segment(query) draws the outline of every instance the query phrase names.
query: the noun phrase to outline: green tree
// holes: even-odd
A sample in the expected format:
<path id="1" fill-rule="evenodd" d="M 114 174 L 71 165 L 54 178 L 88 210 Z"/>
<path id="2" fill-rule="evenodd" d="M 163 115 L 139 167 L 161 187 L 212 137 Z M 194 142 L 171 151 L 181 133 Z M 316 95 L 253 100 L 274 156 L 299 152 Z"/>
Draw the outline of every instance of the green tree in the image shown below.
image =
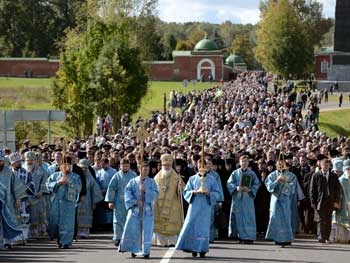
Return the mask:
<path id="1" fill-rule="evenodd" d="M 294 9 L 297 15 L 302 22 L 305 28 L 305 32 L 308 36 L 313 46 L 319 46 L 322 39 L 325 34 L 329 32 L 334 22 L 331 18 L 324 18 L 322 14 L 323 6 L 319 1 L 315 0 L 294 0 L 289 2 Z M 269 9 L 269 5 L 274 3 L 278 3 L 279 0 L 266 0 L 260 2 L 260 10 L 263 17 Z"/>
<path id="2" fill-rule="evenodd" d="M 37 57 L 58 56 L 58 47 L 56 44 L 64 35 L 65 28 L 74 26 L 77 13 L 77 7 L 87 0 L 30 0 L 22 1 L 0 0 L 0 37 L 2 40 L 0 44 L 0 56 L 9 56 L 20 57 L 24 56 L 29 57 L 39 56 Z M 2 49 L 1 46 L 7 47 Z"/>
<path id="3" fill-rule="evenodd" d="M 97 95 L 96 113 L 100 116 L 105 116 L 109 113 L 114 120 L 113 126 L 119 129 L 121 116 L 125 113 L 134 114 L 140 106 L 141 98 L 146 95 L 148 86 L 148 78 L 143 67 L 141 65 L 140 52 L 135 48 L 130 48 L 127 43 L 116 36 L 110 40 L 110 42 L 105 44 L 101 51 L 98 59 L 95 64 L 95 70 L 93 71 L 91 84 L 93 89 L 97 91 L 96 95 Z"/>
<path id="4" fill-rule="evenodd" d="M 189 33 L 187 42 L 189 47 L 190 47 L 190 50 L 193 50 L 196 44 L 206 36 L 207 36 L 207 32 L 198 28 L 196 28 Z"/>
<path id="5" fill-rule="evenodd" d="M 177 43 L 176 48 L 177 51 L 187 51 L 192 49 L 192 45 L 190 44 L 186 41 L 179 40 Z"/>
<path id="6" fill-rule="evenodd" d="M 238 34 L 232 43 L 231 47 L 229 49 L 231 53 L 234 53 L 240 55 L 246 64 L 248 69 L 254 69 L 255 67 L 256 62 L 254 56 L 253 49 L 255 44 L 251 41 L 250 32 L 245 32 L 247 33 L 242 33 Z"/>
<path id="7" fill-rule="evenodd" d="M 16 139 L 18 148 L 21 148 L 18 146 L 22 145 L 23 141 L 28 138 L 31 138 L 31 142 L 33 145 L 38 144 L 42 139 L 46 140 L 47 132 L 48 131 L 43 122 L 37 121 L 28 122 L 24 121 L 19 121 L 15 123 L 15 127 Z"/>
<path id="8" fill-rule="evenodd" d="M 226 46 L 226 45 L 223 39 L 220 34 L 219 30 L 217 29 L 216 28 L 214 34 L 214 38 L 213 40 L 216 44 L 219 50 L 221 50 L 225 48 Z"/>
<path id="9" fill-rule="evenodd" d="M 172 52 L 176 49 L 177 41 L 174 35 L 175 34 L 168 33 L 168 34 L 164 36 L 163 43 L 163 47 L 164 47 L 162 55 L 162 59 L 165 60 L 171 60 L 173 59 L 172 54 Z"/>
<path id="10" fill-rule="evenodd" d="M 127 112 L 132 115 L 140 105 L 141 99 L 147 91 L 147 78 L 141 62 L 142 54 L 138 47 L 143 45 L 135 40 L 135 21 L 139 18 L 130 16 L 128 1 L 112 1 L 107 4 L 116 4 L 120 13 L 109 12 L 110 6 L 101 12 L 101 6 L 97 6 L 95 1 L 89 0 L 86 7 L 87 13 L 87 19 L 86 30 L 82 25 L 68 32 L 67 37 L 61 57 L 61 65 L 55 82 L 52 89 L 54 106 L 66 110 L 67 114 L 66 122 L 70 128 L 71 135 L 82 137 L 92 134 L 93 128 L 93 121 L 96 116 L 110 114 L 114 119 L 116 127 L 118 127 L 121 114 Z"/>
<path id="11" fill-rule="evenodd" d="M 265 69 L 284 76 L 287 77 L 291 74 L 300 74 L 306 71 L 313 61 L 313 47 L 303 23 L 299 18 L 295 10 L 290 4 L 288 0 L 281 0 L 276 3 L 271 2 L 266 13 L 265 12 L 257 30 L 257 46 L 255 50 L 255 55 L 258 62 L 260 62 Z"/>

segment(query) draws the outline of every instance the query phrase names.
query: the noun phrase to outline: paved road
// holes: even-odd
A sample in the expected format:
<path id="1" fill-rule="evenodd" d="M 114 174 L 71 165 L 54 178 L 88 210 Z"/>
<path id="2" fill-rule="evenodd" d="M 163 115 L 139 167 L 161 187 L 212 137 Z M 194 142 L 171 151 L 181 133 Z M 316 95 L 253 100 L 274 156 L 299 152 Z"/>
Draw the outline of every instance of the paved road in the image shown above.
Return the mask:
<path id="1" fill-rule="evenodd" d="M 146 262 L 159 262 L 163 263 L 174 262 L 195 262 L 199 260 L 207 262 L 261 262 L 266 263 L 270 262 L 301 263 L 324 263 L 328 262 L 345 263 L 349 263 L 350 251 L 350 245 L 338 244 L 331 244 L 325 245 L 317 243 L 315 239 L 298 237 L 295 241 L 292 246 L 284 248 L 274 245 L 270 242 L 262 240 L 256 242 L 252 245 L 243 245 L 231 240 L 225 241 L 218 241 L 210 245 L 210 250 L 205 259 L 194 258 L 189 254 L 180 251 L 176 251 L 172 248 L 152 247 L 151 258 Z M 138 262 L 145 260 L 141 257 L 131 258 L 130 253 L 118 253 L 111 240 L 112 234 L 97 233 L 92 235 L 91 239 L 85 240 L 80 240 L 74 244 L 72 249 L 58 249 L 53 241 L 45 239 L 30 242 L 25 246 L 20 246 L 0 252 L 0 262 L 18 262 L 44 263 L 58 262 L 111 263 Z"/>
<path id="2" fill-rule="evenodd" d="M 320 109 L 320 112 L 325 111 L 341 110 L 344 109 L 350 109 L 350 104 L 347 100 L 345 104 L 344 102 L 342 105 L 342 107 L 339 107 L 338 103 L 336 102 L 322 103 L 318 105 Z"/>

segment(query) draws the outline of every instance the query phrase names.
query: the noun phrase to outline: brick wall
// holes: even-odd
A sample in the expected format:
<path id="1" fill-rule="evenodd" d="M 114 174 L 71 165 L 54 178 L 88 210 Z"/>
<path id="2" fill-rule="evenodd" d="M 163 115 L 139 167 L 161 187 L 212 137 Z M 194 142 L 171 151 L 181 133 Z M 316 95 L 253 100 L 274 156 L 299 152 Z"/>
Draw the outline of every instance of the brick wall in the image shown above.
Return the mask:
<path id="1" fill-rule="evenodd" d="M 51 77 L 55 75 L 59 67 L 59 60 L 51 60 L 39 58 L 37 59 L 10 59 L 2 58 L 0 61 L 0 76 L 17 77 L 25 77 L 31 75 L 31 77 Z"/>
<path id="2" fill-rule="evenodd" d="M 215 66 L 215 80 L 217 81 L 223 78 L 227 80 L 229 74 L 227 70 L 224 71 L 223 59 L 221 55 L 207 57 L 205 56 L 179 56 L 174 58 L 174 61 L 164 62 L 145 62 L 148 66 L 151 80 L 168 80 L 181 81 L 185 79 L 191 80 L 194 79 L 199 80 L 200 76 L 197 75 L 197 66 L 200 61 L 207 58 L 213 62 Z M 203 74 L 206 81 L 208 80 L 208 77 L 211 73 L 210 69 L 205 68 L 201 70 L 201 74 Z M 207 61 L 201 66 L 208 67 L 211 66 Z"/>
<path id="3" fill-rule="evenodd" d="M 181 56 L 175 57 L 174 61 L 165 61 L 145 62 L 148 68 L 150 79 L 161 81 L 181 81 L 185 79 L 191 80 L 194 79 L 199 80 L 200 77 L 197 76 L 197 64 L 203 59 L 210 59 L 215 65 L 215 80 L 218 81 L 222 79 L 226 80 L 230 79 L 230 73 L 233 71 L 224 67 L 223 62 L 223 58 L 221 55 L 211 56 L 202 56 L 198 55 L 196 56 Z M 43 58 L 34 59 L 0 58 L 0 76 L 17 77 L 22 77 L 29 76 L 30 72 L 32 77 L 51 77 L 55 75 L 59 67 L 59 60 L 50 60 Z M 204 79 L 207 81 L 210 73 L 211 73 L 209 69 L 203 68 L 200 73 L 204 75 Z M 202 65 L 205 67 L 211 66 L 207 61 Z"/>

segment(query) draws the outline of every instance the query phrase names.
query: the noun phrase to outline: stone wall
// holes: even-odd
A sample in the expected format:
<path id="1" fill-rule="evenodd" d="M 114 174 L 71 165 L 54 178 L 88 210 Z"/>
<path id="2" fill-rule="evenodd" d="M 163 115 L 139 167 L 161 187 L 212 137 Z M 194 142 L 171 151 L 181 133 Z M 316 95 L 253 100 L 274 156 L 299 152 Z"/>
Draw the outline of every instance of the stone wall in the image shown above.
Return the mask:
<path id="1" fill-rule="evenodd" d="M 333 64 L 328 73 L 328 80 L 331 81 L 350 81 L 350 65 L 335 65 Z"/>
<path id="2" fill-rule="evenodd" d="M 344 92 L 350 92 L 350 81 L 338 81 L 338 83 L 339 91 Z M 334 85 L 335 82 L 333 81 L 318 81 L 317 84 L 317 89 L 320 90 L 321 90 L 325 88 L 329 89 L 330 85 Z"/>

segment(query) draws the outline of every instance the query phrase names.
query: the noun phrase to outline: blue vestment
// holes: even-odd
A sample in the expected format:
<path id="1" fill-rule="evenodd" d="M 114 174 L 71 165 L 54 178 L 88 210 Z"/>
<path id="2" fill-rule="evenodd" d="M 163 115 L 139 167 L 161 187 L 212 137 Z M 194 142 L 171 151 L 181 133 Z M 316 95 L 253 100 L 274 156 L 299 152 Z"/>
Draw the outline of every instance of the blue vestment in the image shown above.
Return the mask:
<path id="1" fill-rule="evenodd" d="M 255 212 L 254 199 L 260 184 L 259 180 L 254 171 L 248 168 L 245 172 L 241 168 L 233 171 L 227 182 L 227 186 L 228 190 L 232 196 L 229 227 L 229 237 L 237 237 L 242 240 L 256 240 L 256 223 Z M 251 177 L 251 183 L 250 192 L 240 191 L 238 193 L 237 189 L 241 184 L 242 175 L 243 173 Z"/>
<path id="2" fill-rule="evenodd" d="M 296 176 L 292 173 L 288 171 L 284 171 L 283 175 L 287 181 L 283 183 L 276 181 L 280 173 L 277 170 L 269 174 L 265 182 L 267 189 L 271 194 L 270 211 L 270 218 L 268 227 L 267 232 L 265 238 L 270 239 L 278 243 L 290 242 L 293 240 L 294 236 L 292 225 L 292 207 L 293 199 L 296 198 L 296 193 L 297 181 Z"/>
<path id="3" fill-rule="evenodd" d="M 22 232 L 18 225 L 14 215 L 9 207 L 9 205 L 13 205 L 13 203 L 9 203 L 7 197 L 8 199 L 8 188 L 0 182 L 0 250 L 4 249 L 3 248 L 3 243 L 4 239 L 11 239 L 21 234 Z"/>
<path id="4" fill-rule="evenodd" d="M 54 163 L 52 164 L 47 167 L 47 171 L 48 175 L 50 175 L 54 173 L 59 171 L 60 170 L 59 165 L 58 163 Z"/>
<path id="5" fill-rule="evenodd" d="M 1 183 L 6 187 L 7 191 L 7 201 L 9 205 L 9 209 L 14 216 L 16 214 L 16 210 L 14 206 L 14 203 L 27 197 L 26 188 L 26 187 L 23 183 L 20 178 L 15 176 L 12 171 L 9 167 L 5 165 L 0 173 L 0 183 Z"/>
<path id="6" fill-rule="evenodd" d="M 48 175 L 47 173 L 41 166 L 35 165 L 35 167 L 32 172 L 31 171 L 34 187 L 34 193 L 31 197 L 31 210 L 30 214 L 31 230 L 31 237 L 35 237 L 42 234 L 46 232 L 48 215 L 49 211 L 49 204 L 47 204 L 48 200 L 48 194 L 49 192 L 46 186 Z M 40 191 L 42 194 L 41 196 L 37 196 Z"/>
<path id="7" fill-rule="evenodd" d="M 349 229 L 350 225 L 350 182 L 348 176 L 344 172 L 343 175 L 339 177 L 339 181 L 341 185 L 342 191 L 341 205 L 340 209 L 336 211 L 335 215 L 336 215 L 335 219 L 336 223 Z"/>
<path id="8" fill-rule="evenodd" d="M 33 196 L 34 192 L 34 186 L 31 173 L 27 172 L 24 168 L 20 167 L 18 169 L 14 169 L 14 168 L 11 169 L 14 177 L 21 181 L 26 188 L 26 191 L 27 197 L 20 200 L 20 206 L 19 208 L 15 208 L 15 217 L 22 230 L 23 233 L 13 239 L 5 241 L 5 244 L 9 244 L 12 245 L 19 241 L 23 243 L 25 241 L 24 240 L 28 239 L 28 232 L 30 220 L 29 216 L 30 210 L 30 208 L 28 200 L 29 199 Z"/>
<path id="9" fill-rule="evenodd" d="M 113 241 L 120 240 L 123 230 L 126 218 L 127 212 L 125 205 L 124 198 L 124 191 L 126 186 L 131 179 L 137 177 L 136 173 L 129 169 L 126 173 L 120 170 L 113 176 L 110 182 L 106 193 L 105 200 L 107 202 L 113 203 L 114 207 L 113 212 L 113 228 L 114 232 Z"/>
<path id="10" fill-rule="evenodd" d="M 98 170 L 96 173 L 96 180 L 99 185 L 103 195 L 105 195 L 108 188 L 110 182 L 113 176 L 113 175 L 118 171 L 112 168 L 110 166 L 107 170 L 103 169 Z"/>
<path id="11" fill-rule="evenodd" d="M 215 224 L 215 215 L 218 209 L 217 204 L 211 206 L 211 213 L 210 218 L 211 216 L 210 233 L 210 241 L 214 241 L 214 239 L 218 236 L 217 227 Z M 220 177 L 218 173 L 217 172 L 213 170 L 209 170 L 207 174 L 208 174 L 214 177 L 216 180 L 218 184 L 220 192 L 219 198 L 218 198 L 217 202 L 224 202 L 224 195 Z"/>
<path id="12" fill-rule="evenodd" d="M 143 182 L 145 187 L 144 203 L 142 211 L 142 218 L 140 218 L 140 209 L 137 202 L 141 199 L 139 187 L 140 183 L 140 177 L 138 176 L 130 180 L 125 189 L 125 206 L 127 210 L 127 215 L 124 229 L 119 247 L 119 251 L 124 252 L 129 251 L 133 253 L 141 252 L 143 256 L 150 254 L 154 224 L 153 204 L 159 193 L 157 185 L 152 178 L 146 177 Z M 142 221 L 142 249 L 140 246 L 140 227 Z"/>
<path id="13" fill-rule="evenodd" d="M 211 216 L 211 207 L 216 204 L 221 194 L 219 186 L 215 178 L 209 174 L 205 175 L 204 184 L 205 188 L 209 191 L 210 195 L 208 196 L 204 194 L 194 194 L 194 190 L 199 189 L 201 184 L 201 178 L 199 174 L 192 175 L 188 181 L 183 192 L 184 198 L 189 204 L 189 206 L 185 220 L 177 241 L 176 249 L 180 250 L 196 252 L 205 252 L 209 251 L 210 230 Z"/>
<path id="14" fill-rule="evenodd" d="M 59 179 L 64 176 L 62 172 L 57 172 L 50 175 L 46 183 L 48 190 L 53 193 L 51 207 L 49 217 L 49 233 L 51 238 L 58 238 L 58 245 L 66 245 L 70 246 L 72 243 L 74 231 L 75 216 L 76 208 L 79 198 L 79 194 L 82 188 L 81 181 L 79 175 L 72 173 L 68 174 L 69 185 L 59 185 L 58 182 Z"/>
<path id="15" fill-rule="evenodd" d="M 84 236 L 84 234 L 89 234 L 84 232 L 85 230 L 89 231 L 92 226 L 93 220 L 93 205 L 99 202 L 103 199 L 102 193 L 99 186 L 96 181 L 88 170 L 84 172 L 86 180 L 86 196 L 79 202 L 77 211 L 78 235 Z"/>

